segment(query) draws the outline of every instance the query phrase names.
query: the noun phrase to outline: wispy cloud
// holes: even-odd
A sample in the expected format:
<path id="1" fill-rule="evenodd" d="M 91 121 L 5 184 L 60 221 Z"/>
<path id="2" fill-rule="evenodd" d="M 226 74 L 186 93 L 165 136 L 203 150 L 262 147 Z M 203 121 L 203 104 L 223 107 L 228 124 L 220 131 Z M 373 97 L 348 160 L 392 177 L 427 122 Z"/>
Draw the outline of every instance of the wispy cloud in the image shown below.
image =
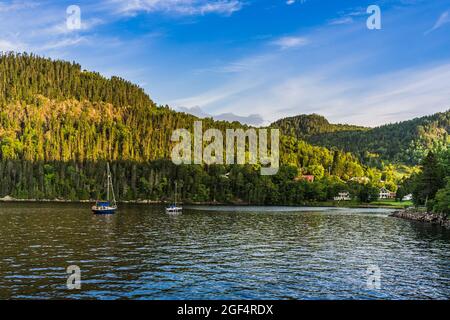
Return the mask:
<path id="1" fill-rule="evenodd" d="M 286 49 L 297 48 L 305 45 L 309 43 L 309 41 L 307 38 L 299 36 L 286 36 L 275 40 L 270 43 L 276 46 L 277 46 L 282 49 Z"/>
<path id="2" fill-rule="evenodd" d="M 383 74 L 376 77 L 342 80 L 338 83 L 332 81 L 330 76 L 321 77 L 316 74 L 308 74 L 287 80 L 270 90 L 262 99 L 263 107 L 269 107 L 273 104 L 283 105 L 283 108 L 273 112 L 277 117 L 302 113 L 322 113 L 336 122 L 354 123 L 373 126 L 388 122 L 399 121 L 416 116 L 445 110 L 450 107 L 450 92 L 445 89 L 445 84 L 450 82 L 450 63 L 438 66 L 410 69 Z"/>
<path id="3" fill-rule="evenodd" d="M 338 12 L 337 17 L 328 21 L 328 25 L 344 25 L 349 24 L 354 22 L 363 16 L 367 16 L 366 9 L 367 8 L 361 7 L 355 7 L 357 8 L 352 8 Z"/>
<path id="4" fill-rule="evenodd" d="M 20 42 L 15 42 L 8 40 L 0 39 L 0 51 L 6 52 L 11 51 L 23 51 L 26 49 L 26 45 L 24 43 Z"/>
<path id="5" fill-rule="evenodd" d="M 365 23 L 356 23 L 359 14 L 359 10 L 345 16 L 353 17 L 355 23 L 343 24 L 341 28 L 335 28 L 329 24 L 313 30 L 289 37 L 280 38 L 255 51 L 254 57 L 260 56 L 266 58 L 259 61 L 248 56 L 244 59 L 222 64 L 230 67 L 234 71 L 226 75 L 226 81 L 212 89 L 199 94 L 187 95 L 172 105 L 191 107 L 198 106 L 205 112 L 217 114 L 230 113 L 236 114 L 257 112 L 264 120 L 264 124 L 283 117 L 306 113 L 318 113 L 324 115 L 334 122 L 373 126 L 446 110 L 450 107 L 450 91 L 446 87 L 450 80 L 450 56 L 446 55 L 447 60 L 442 60 L 431 63 L 405 62 L 403 49 L 408 41 L 414 41 L 423 29 L 423 24 L 412 27 L 401 22 L 410 21 L 411 16 L 393 13 L 384 17 L 388 23 L 399 25 L 398 31 L 389 38 L 383 37 L 381 33 L 370 33 L 365 27 Z M 302 50 L 274 50 L 274 47 L 284 49 L 302 47 Z M 413 53 L 408 49 L 408 54 L 420 54 L 420 48 L 414 48 Z M 380 59 L 388 59 L 389 63 L 379 64 Z M 385 44 L 391 42 L 392 48 L 387 50 Z M 257 61 L 250 67 L 245 61 Z M 308 39 L 314 39 L 313 45 L 308 45 Z"/>
<path id="6" fill-rule="evenodd" d="M 235 79 L 231 82 L 227 84 L 199 94 L 183 98 L 173 100 L 169 102 L 169 105 L 176 107 L 185 107 L 190 108 L 195 107 L 199 107 L 203 108 L 209 106 L 232 99 L 247 91 L 259 86 L 263 82 L 262 78 L 258 79 L 253 79 L 246 77 L 241 77 L 243 78 Z"/>
<path id="7" fill-rule="evenodd" d="M 0 2 L 0 50 L 7 51 L 14 51 L 18 52 L 27 51 L 40 54 L 55 56 L 63 50 L 73 49 L 82 45 L 89 45 L 91 40 L 96 39 L 95 42 L 104 42 L 95 34 L 91 33 L 96 27 L 107 22 L 95 16 L 100 12 L 95 11 L 96 7 L 91 7 L 80 4 L 82 8 L 81 13 L 81 28 L 74 30 L 69 29 L 66 24 L 67 15 L 66 10 L 66 6 L 58 3 L 27 1 L 10 1 L 8 2 Z"/>
<path id="8" fill-rule="evenodd" d="M 111 2 L 117 5 L 117 12 L 122 14 L 131 15 L 141 12 L 159 12 L 171 14 L 191 16 L 196 15 L 203 15 L 215 13 L 215 14 L 230 15 L 238 11 L 243 7 L 243 3 L 238 0 L 171 0 L 112 0 Z"/>
<path id="9" fill-rule="evenodd" d="M 424 68 L 410 69 L 384 74 L 370 78 L 342 78 L 336 81 L 334 72 L 320 74 L 316 72 L 309 72 L 302 75 L 287 79 L 275 85 L 271 82 L 259 84 L 255 91 L 247 89 L 231 97 L 226 95 L 220 97 L 214 102 L 222 106 L 221 110 L 227 110 L 235 115 L 240 110 L 248 110 L 248 106 L 253 106 L 262 112 L 258 115 L 264 120 L 252 122 L 243 118 L 242 122 L 256 125 L 265 124 L 283 117 L 307 113 L 316 113 L 324 115 L 332 121 L 338 123 L 349 123 L 370 126 L 374 126 L 442 111 L 450 108 L 450 92 L 446 88 L 446 84 L 450 82 L 450 63 L 438 66 Z M 207 110 L 214 106 L 206 104 Z"/>
<path id="10" fill-rule="evenodd" d="M 256 55 L 242 58 L 234 61 L 217 63 L 210 67 L 202 68 L 195 71 L 196 74 L 209 73 L 220 73 L 229 74 L 245 72 L 249 71 L 254 68 L 257 67 L 266 62 L 271 58 L 271 54 L 262 54 L 260 55 Z"/>
<path id="11" fill-rule="evenodd" d="M 24 1 L 19 1 L 15 0 L 17 1 L 4 1 L 0 2 L 0 13 L 7 13 L 20 10 L 33 8 L 38 6 L 40 4 L 36 2 Z"/>
<path id="12" fill-rule="evenodd" d="M 444 11 L 439 17 L 432 28 L 425 32 L 425 34 L 427 34 L 440 28 L 449 23 L 450 23 L 450 11 Z"/>
<path id="13" fill-rule="evenodd" d="M 39 50 L 51 50 L 63 48 L 67 47 L 71 47 L 79 45 L 83 43 L 87 43 L 89 38 L 85 37 L 75 36 L 76 37 L 64 38 L 62 39 L 57 41 L 51 42 L 49 42 L 39 47 Z"/>
<path id="14" fill-rule="evenodd" d="M 329 23 L 331 25 L 340 25 L 352 23 L 354 21 L 352 17 L 350 16 L 346 16 L 348 17 L 343 17 L 330 20 Z"/>

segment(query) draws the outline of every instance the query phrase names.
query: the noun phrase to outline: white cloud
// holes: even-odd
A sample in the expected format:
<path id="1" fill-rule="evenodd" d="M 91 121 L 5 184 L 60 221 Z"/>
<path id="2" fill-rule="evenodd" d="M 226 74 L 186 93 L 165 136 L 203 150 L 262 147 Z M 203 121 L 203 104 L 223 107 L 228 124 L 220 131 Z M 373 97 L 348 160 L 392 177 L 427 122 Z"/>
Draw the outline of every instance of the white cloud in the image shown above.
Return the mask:
<path id="1" fill-rule="evenodd" d="M 267 123 L 283 117 L 306 113 L 317 113 L 322 114 L 334 122 L 374 126 L 447 110 L 450 106 L 450 92 L 447 87 L 450 82 L 450 56 L 444 52 L 442 58 L 434 64 L 405 60 L 401 57 L 406 53 L 419 56 L 422 50 L 416 49 L 411 50 L 404 44 L 411 40 L 410 34 L 421 34 L 424 24 L 411 26 L 404 22 L 411 22 L 411 16 L 398 14 L 396 10 L 390 15 L 386 14 L 386 20 L 399 26 L 396 33 L 382 37 L 374 36 L 369 39 L 364 23 L 343 24 L 340 29 L 327 25 L 309 32 L 281 38 L 255 49 L 253 54 L 243 59 L 222 63 L 223 69 L 218 66 L 219 71 L 230 72 L 223 76 L 223 82 L 211 90 L 196 94 L 188 94 L 177 101 L 180 105 L 201 107 L 205 112 L 217 114 L 227 113 L 240 114 L 259 113 Z M 358 10 L 340 16 L 344 18 L 360 19 Z M 277 47 L 286 49 L 304 46 L 301 50 L 273 50 Z M 305 46 L 309 39 L 314 39 L 312 45 Z M 258 61 L 253 57 L 267 57 Z M 392 48 L 386 49 L 386 44 L 390 44 Z M 255 60 L 254 64 L 244 63 Z M 417 39 L 422 43 L 425 39 Z"/>
<path id="2" fill-rule="evenodd" d="M 350 16 L 346 16 L 348 17 L 343 17 L 330 20 L 329 23 L 331 25 L 339 25 L 348 24 L 353 22 L 353 18 Z"/>
<path id="3" fill-rule="evenodd" d="M 334 122 L 349 123 L 372 126 L 397 121 L 446 110 L 450 108 L 450 92 L 447 87 L 450 82 L 450 63 L 426 68 L 409 69 L 380 75 L 375 77 L 365 78 L 366 77 L 346 79 L 341 77 L 337 82 L 333 73 L 320 74 L 313 72 L 288 79 L 281 83 L 260 91 L 265 92 L 256 98 L 251 95 L 244 95 L 232 103 L 236 104 L 232 110 L 238 110 L 249 104 L 257 105 L 260 110 L 265 110 L 263 115 L 268 120 L 273 121 L 283 117 L 306 113 L 316 113 L 324 115 Z"/>
<path id="4" fill-rule="evenodd" d="M 257 55 L 243 58 L 235 61 L 227 62 L 222 62 L 218 63 L 211 67 L 202 68 L 195 71 L 196 74 L 206 73 L 210 72 L 215 73 L 221 73 L 228 74 L 246 72 L 253 69 L 253 68 L 257 67 L 266 62 L 271 58 L 271 54 L 260 54 L 262 55 Z"/>
<path id="5" fill-rule="evenodd" d="M 277 51 L 277 53 L 262 55 L 251 65 L 246 64 L 245 70 L 238 70 L 232 74 L 228 82 L 209 91 L 168 103 L 174 106 L 201 107 L 202 112 L 218 114 L 231 113 L 235 115 L 258 112 L 266 124 L 283 117 L 306 113 L 317 113 L 325 116 L 334 122 L 373 126 L 430 114 L 446 110 L 450 107 L 450 92 L 447 87 L 450 82 L 450 64 L 419 66 L 398 71 L 391 71 L 368 76 L 364 73 L 355 74 L 354 70 L 367 63 L 367 56 L 363 53 L 352 53 L 344 58 L 332 59 L 324 52 L 324 57 L 317 57 L 322 63 L 320 68 L 308 67 L 309 62 L 315 62 L 304 52 Z M 243 65 L 242 61 L 253 61 L 252 56 L 230 64 Z M 319 44 L 323 43 L 316 34 L 312 34 Z M 329 34 L 329 38 L 335 38 L 335 34 Z M 304 61 L 304 65 L 299 65 L 299 61 Z"/>
<path id="6" fill-rule="evenodd" d="M 39 5 L 38 3 L 27 1 L 6 1 L 4 2 L 0 2 L 0 13 L 7 13 L 20 10 L 33 8 Z"/>
<path id="7" fill-rule="evenodd" d="M 0 51 L 6 52 L 9 51 L 24 51 L 26 47 L 26 45 L 20 42 L 15 42 L 8 40 L 0 39 Z"/>
<path id="8" fill-rule="evenodd" d="M 88 39 L 85 37 L 80 37 L 76 36 L 78 37 L 65 38 L 52 42 L 46 43 L 39 47 L 37 48 L 40 50 L 51 50 L 63 48 L 67 47 L 71 47 L 79 45 L 83 43 L 87 43 Z"/>
<path id="9" fill-rule="evenodd" d="M 81 28 L 76 30 L 68 30 L 66 23 L 67 14 L 64 5 L 29 1 L 11 1 L 9 2 L 0 2 L 0 50 L 9 51 L 21 52 L 25 51 L 43 55 L 61 58 L 69 56 L 75 57 L 75 47 L 79 47 L 93 43 L 106 43 L 105 39 L 89 32 L 97 26 L 107 22 L 106 21 L 97 17 L 99 8 L 83 7 L 81 23 Z M 105 44 L 113 47 L 114 42 Z"/>
<path id="10" fill-rule="evenodd" d="M 437 29 L 438 29 L 447 24 L 450 23 L 450 11 L 444 11 L 439 17 L 432 28 L 424 33 L 427 34 Z"/>
<path id="11" fill-rule="evenodd" d="M 287 37 L 282 37 L 272 42 L 272 44 L 277 46 L 281 48 L 282 49 L 287 49 L 300 47 L 305 45 L 309 43 L 308 39 L 298 36 L 285 36 Z"/>
<path id="12" fill-rule="evenodd" d="M 225 101 L 231 99 L 234 97 L 238 96 L 244 92 L 256 87 L 261 84 L 262 79 L 252 79 L 245 77 L 238 79 L 236 79 L 230 83 L 215 89 L 208 91 L 200 93 L 200 94 L 187 97 L 170 101 L 168 104 L 175 107 L 183 106 L 188 108 L 199 107 L 203 108 L 207 106 L 210 106 L 216 103 Z"/>
<path id="13" fill-rule="evenodd" d="M 171 14 L 191 16 L 194 15 L 204 15 L 214 13 L 224 15 L 230 15 L 242 9 L 243 3 L 238 0 L 171 0 L 113 0 L 114 5 L 118 5 L 117 13 L 132 15 L 141 12 L 161 12 Z"/>

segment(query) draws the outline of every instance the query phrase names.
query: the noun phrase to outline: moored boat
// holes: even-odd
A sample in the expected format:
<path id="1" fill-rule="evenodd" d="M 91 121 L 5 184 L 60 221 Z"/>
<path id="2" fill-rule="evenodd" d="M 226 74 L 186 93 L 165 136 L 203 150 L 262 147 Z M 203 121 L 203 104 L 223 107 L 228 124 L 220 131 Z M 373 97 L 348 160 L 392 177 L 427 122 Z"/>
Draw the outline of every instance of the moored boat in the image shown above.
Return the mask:
<path id="1" fill-rule="evenodd" d="M 172 205 L 167 207 L 166 208 L 166 213 L 171 214 L 175 214 L 182 213 L 182 207 L 174 206 L 176 205 Z"/>
<path id="2" fill-rule="evenodd" d="M 112 180 L 112 178 L 110 170 L 109 163 L 107 163 L 107 197 L 106 201 L 102 201 L 100 200 L 96 201 L 96 204 L 91 208 L 94 214 L 113 214 L 116 212 L 117 208 Z M 110 192 L 112 195 L 112 200 L 110 200 Z"/>
<path id="3" fill-rule="evenodd" d="M 175 190 L 174 203 L 166 207 L 166 213 L 169 214 L 178 214 L 182 213 L 182 208 L 181 206 L 177 206 L 177 184 L 175 181 Z"/>
<path id="4" fill-rule="evenodd" d="M 117 208 L 117 206 L 115 205 L 111 205 L 109 201 L 97 201 L 95 205 L 92 208 L 93 213 L 96 214 L 113 214 L 116 212 Z"/>

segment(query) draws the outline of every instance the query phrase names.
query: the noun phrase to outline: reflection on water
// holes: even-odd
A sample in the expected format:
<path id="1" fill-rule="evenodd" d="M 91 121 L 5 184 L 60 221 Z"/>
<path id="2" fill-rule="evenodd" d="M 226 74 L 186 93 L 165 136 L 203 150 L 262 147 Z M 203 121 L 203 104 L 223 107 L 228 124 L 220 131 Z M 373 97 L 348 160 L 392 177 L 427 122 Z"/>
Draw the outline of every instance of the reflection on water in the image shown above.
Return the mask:
<path id="1" fill-rule="evenodd" d="M 92 216 L 88 204 L 26 204 L 4 203 L 0 205 L 0 298 L 87 298 L 108 299 L 121 298 L 144 299 L 364 299 L 392 298 L 397 299 L 423 298 L 450 299 L 450 232 L 435 226 L 387 217 L 389 211 L 380 209 L 280 208 L 190 207 L 178 216 L 166 215 L 162 206 L 121 206 L 118 214 L 111 216 Z M 65 269 L 70 265 L 81 266 L 82 290 L 67 290 Z M 368 289 L 366 270 L 369 265 L 377 265 L 381 270 L 381 289 Z"/>

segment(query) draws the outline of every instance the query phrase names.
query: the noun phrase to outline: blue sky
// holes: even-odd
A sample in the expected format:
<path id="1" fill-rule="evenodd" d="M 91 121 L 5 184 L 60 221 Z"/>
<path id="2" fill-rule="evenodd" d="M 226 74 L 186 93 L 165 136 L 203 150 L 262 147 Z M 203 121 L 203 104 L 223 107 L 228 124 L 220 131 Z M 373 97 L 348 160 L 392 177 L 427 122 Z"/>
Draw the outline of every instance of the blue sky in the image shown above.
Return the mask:
<path id="1" fill-rule="evenodd" d="M 219 119 L 239 120 L 256 125 L 266 124 L 283 117 L 306 113 L 320 113 L 333 122 L 373 126 L 402 120 L 450 109 L 450 0 L 394 0 L 377 1 L 327 0 L 128 0 L 74 1 L 17 1 L 0 1 L 0 51 L 27 51 L 54 58 L 77 61 L 86 69 L 100 72 L 106 76 L 118 75 L 142 86 L 155 102 L 198 115 L 212 115 Z M 77 4 L 81 10 L 81 30 L 69 30 L 66 25 L 66 7 Z M 378 5 L 381 10 L 381 30 L 369 30 L 365 23 L 370 15 L 366 12 L 368 5 Z"/>

